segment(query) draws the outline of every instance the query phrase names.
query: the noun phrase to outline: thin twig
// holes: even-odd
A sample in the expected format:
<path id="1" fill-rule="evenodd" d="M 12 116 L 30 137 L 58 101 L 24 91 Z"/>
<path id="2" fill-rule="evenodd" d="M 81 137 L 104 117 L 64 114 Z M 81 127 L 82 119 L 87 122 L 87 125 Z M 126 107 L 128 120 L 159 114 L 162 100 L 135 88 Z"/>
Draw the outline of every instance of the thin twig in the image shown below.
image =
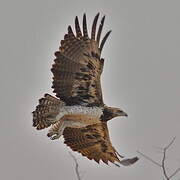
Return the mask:
<path id="1" fill-rule="evenodd" d="M 165 178 L 167 179 L 165 180 L 169 180 L 177 174 L 180 170 L 180 168 L 177 168 L 169 177 L 166 170 L 165 159 L 166 161 L 166 154 L 168 149 L 174 142 L 176 137 L 174 137 L 171 141 L 166 147 L 162 148 L 163 152 L 163 157 L 161 163 L 161 164 L 157 162 L 148 156 L 143 153 L 139 151 L 136 152 L 138 153 L 148 160 L 152 162 L 154 164 L 160 167 L 160 169 L 161 167 Z"/>
<path id="2" fill-rule="evenodd" d="M 169 180 L 170 179 L 176 175 L 180 170 L 180 168 L 178 168 L 173 172 L 175 173 L 171 173 L 173 174 L 169 176 Z"/>
<path id="3" fill-rule="evenodd" d="M 163 173 L 166 179 L 168 180 L 171 178 L 169 177 L 168 177 L 165 165 L 166 156 L 166 152 L 171 145 L 172 145 L 175 140 L 176 137 L 174 137 L 171 141 L 163 150 L 163 154 L 162 165 Z"/>
<path id="4" fill-rule="evenodd" d="M 175 136 L 172 140 L 164 149 L 168 149 L 174 142 L 176 138 Z"/>
<path id="5" fill-rule="evenodd" d="M 136 152 L 138 153 L 148 160 L 160 167 L 162 167 L 162 165 L 151 158 L 143 153 L 139 151 Z"/>
<path id="6" fill-rule="evenodd" d="M 167 174 L 165 166 L 166 152 L 166 150 L 168 149 L 164 148 L 163 153 L 162 165 L 163 173 L 166 179 L 169 180 L 169 178 Z M 169 145 L 169 147 L 170 147 L 170 146 Z"/>
<path id="7" fill-rule="evenodd" d="M 79 171 L 79 165 L 75 156 L 70 152 L 69 153 L 70 155 L 73 159 L 75 163 L 75 169 L 77 177 L 78 180 L 82 180 L 81 179 Z"/>

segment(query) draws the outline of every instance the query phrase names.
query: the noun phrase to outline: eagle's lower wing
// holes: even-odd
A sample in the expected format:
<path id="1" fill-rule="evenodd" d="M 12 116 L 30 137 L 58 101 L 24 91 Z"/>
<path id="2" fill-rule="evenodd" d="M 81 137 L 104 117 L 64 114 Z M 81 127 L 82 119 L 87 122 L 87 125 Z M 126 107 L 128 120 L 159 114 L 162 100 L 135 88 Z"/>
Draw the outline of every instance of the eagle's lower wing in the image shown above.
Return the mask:
<path id="1" fill-rule="evenodd" d="M 102 122 L 97 124 L 87 126 L 83 128 L 66 128 L 63 133 L 64 139 L 65 139 L 64 143 L 68 145 L 73 151 L 77 151 L 88 158 L 88 159 L 92 160 L 92 159 L 99 163 L 101 159 L 104 163 L 108 164 L 108 160 L 109 161 L 113 163 L 117 162 L 122 164 L 126 166 L 130 165 L 136 162 L 138 159 L 137 157 L 130 159 L 128 159 L 120 160 L 119 157 L 122 158 L 115 149 L 112 145 L 110 141 L 109 134 L 107 126 L 107 123 Z"/>
<path id="2" fill-rule="evenodd" d="M 96 26 L 99 14 L 99 12 L 94 19 L 92 27 L 91 38 L 88 37 L 87 27 L 86 20 L 86 16 L 84 13 L 83 20 L 83 35 L 80 28 L 77 16 L 75 20 L 75 26 L 76 34 L 75 36 L 70 25 L 68 28 L 68 33 L 64 36 L 64 40 L 61 41 L 61 45 L 58 52 L 55 53 L 56 58 L 51 70 L 52 70 L 54 76 L 53 79 L 53 87 L 57 97 L 66 102 L 67 105 L 80 104 L 84 103 L 88 105 L 102 105 L 103 103 L 101 87 L 100 80 L 100 76 L 102 72 L 104 60 L 100 57 L 101 51 L 105 42 L 107 38 L 110 33 L 110 31 L 107 33 L 99 45 L 100 38 L 102 29 L 104 22 L 104 17 L 102 18 L 101 23 L 98 30 L 97 37 L 96 34 Z"/>

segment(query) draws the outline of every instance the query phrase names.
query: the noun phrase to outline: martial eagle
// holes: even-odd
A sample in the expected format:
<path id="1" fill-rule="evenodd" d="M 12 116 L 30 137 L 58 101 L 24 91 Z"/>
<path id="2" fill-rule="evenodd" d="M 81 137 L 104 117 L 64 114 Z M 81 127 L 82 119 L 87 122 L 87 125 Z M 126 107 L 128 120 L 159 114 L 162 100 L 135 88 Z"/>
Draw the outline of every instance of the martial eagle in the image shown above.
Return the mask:
<path id="1" fill-rule="evenodd" d="M 101 20 L 97 34 L 96 33 L 96 27 L 99 15 L 99 12 L 95 17 L 92 26 L 91 37 L 89 37 L 87 28 L 86 15 L 83 16 L 82 31 L 80 27 L 78 17 L 75 18 L 75 29 L 76 33 L 75 35 L 70 25 L 68 28 L 68 33 L 64 35 L 64 40 L 61 41 L 61 45 L 59 49 L 55 54 L 55 59 L 51 70 L 53 74 L 53 92 L 56 93 L 56 97 L 46 94 L 40 99 L 35 111 L 33 111 L 33 125 L 38 130 L 50 127 L 49 131 L 47 135 L 50 139 L 54 140 L 59 138 L 63 135 L 65 144 L 70 147 L 73 151 L 77 151 L 91 160 L 95 160 L 98 164 L 101 159 L 107 165 L 109 161 L 115 164 L 118 163 L 122 164 L 126 166 L 134 163 L 139 159 L 136 157 L 129 159 L 124 159 L 115 149 L 112 145 L 110 139 L 107 124 L 108 121 L 117 116 L 128 116 L 121 108 L 108 107 L 103 101 L 100 79 L 103 70 L 104 60 L 101 56 L 102 49 L 111 31 L 108 31 L 102 40 L 100 41 L 105 18 L 105 15 Z"/>

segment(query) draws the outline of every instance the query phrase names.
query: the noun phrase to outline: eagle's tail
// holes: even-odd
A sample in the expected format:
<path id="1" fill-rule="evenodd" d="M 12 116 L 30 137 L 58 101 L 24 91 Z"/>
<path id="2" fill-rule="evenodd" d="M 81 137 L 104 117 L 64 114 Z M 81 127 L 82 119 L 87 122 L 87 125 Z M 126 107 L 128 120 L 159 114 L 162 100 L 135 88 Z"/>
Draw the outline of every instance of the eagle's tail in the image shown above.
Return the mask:
<path id="1" fill-rule="evenodd" d="M 51 118 L 52 120 L 56 117 L 58 113 L 60 108 L 65 105 L 65 103 L 59 99 L 56 98 L 48 94 L 45 94 L 43 98 L 39 99 L 39 104 L 36 106 L 36 110 L 32 112 L 33 114 L 33 126 L 36 127 L 37 130 L 40 130 L 49 127 L 52 123 Z"/>

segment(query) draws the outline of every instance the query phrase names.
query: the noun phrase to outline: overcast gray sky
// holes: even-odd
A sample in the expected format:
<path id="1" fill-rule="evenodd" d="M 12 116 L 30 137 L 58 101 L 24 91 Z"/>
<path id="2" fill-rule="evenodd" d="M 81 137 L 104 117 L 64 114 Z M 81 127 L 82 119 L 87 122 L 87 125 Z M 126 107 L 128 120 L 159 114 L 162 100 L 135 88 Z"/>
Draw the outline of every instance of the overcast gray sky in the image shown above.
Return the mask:
<path id="1" fill-rule="evenodd" d="M 170 172 L 180 165 L 180 122 L 179 118 L 180 106 L 180 12 L 180 2 L 176 0 L 119 0 L 115 1 L 103 0 L 96 1 L 74 0 L 18 0 L 14 1 L 6 0 L 0 0 L 0 84 L 0 113 L 1 117 L 0 126 L 0 179 L 7 180 L 30 180 L 34 179 L 51 180 L 57 179 L 66 180 L 76 179 L 74 171 L 74 163 L 68 152 L 71 150 L 63 144 L 63 139 L 52 141 L 46 137 L 47 130 L 37 132 L 32 126 L 32 117 L 31 113 L 44 93 L 53 94 L 51 87 L 52 75 L 50 70 L 54 57 L 54 52 L 58 49 L 60 41 L 67 31 L 67 26 L 74 23 L 74 18 L 77 14 L 81 19 L 84 12 L 87 14 L 88 24 L 90 26 L 95 15 L 99 12 L 106 17 L 104 33 L 112 28 L 112 33 L 105 46 L 102 55 L 106 59 L 102 80 L 103 95 L 105 103 L 110 106 L 120 107 L 128 113 L 129 118 L 115 118 L 108 124 L 112 142 L 118 151 L 127 157 L 137 156 L 136 150 L 139 150 L 160 161 L 161 155 L 156 147 L 162 147 L 168 144 L 172 137 L 177 136 L 176 140 L 169 152 L 167 161 Z M 83 180 L 99 179 L 150 180 L 163 179 L 159 168 L 142 158 L 134 166 L 118 168 L 114 166 L 99 165 L 75 153 L 83 175 Z M 180 174 L 173 179 L 180 178 Z"/>

